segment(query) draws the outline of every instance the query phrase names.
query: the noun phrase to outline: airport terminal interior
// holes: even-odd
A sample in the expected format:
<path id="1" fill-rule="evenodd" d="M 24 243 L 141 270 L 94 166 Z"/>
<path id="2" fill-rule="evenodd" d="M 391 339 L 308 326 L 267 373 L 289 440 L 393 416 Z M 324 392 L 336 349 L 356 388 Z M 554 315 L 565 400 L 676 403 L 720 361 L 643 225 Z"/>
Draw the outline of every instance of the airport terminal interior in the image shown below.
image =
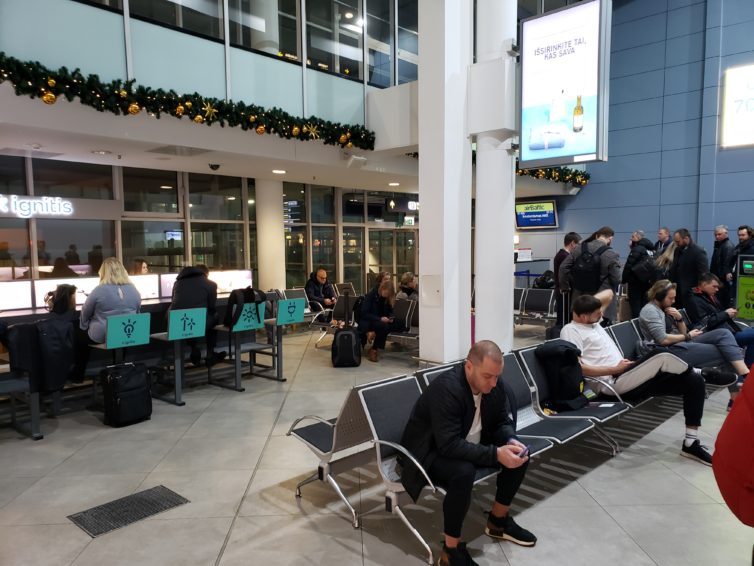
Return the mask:
<path id="1" fill-rule="evenodd" d="M 75 285 L 78 310 L 97 286 L 104 258 L 115 257 L 126 267 L 142 301 L 153 338 L 92 348 L 86 379 L 43 397 L 37 433 L 32 432 L 31 378 L 22 374 L 18 400 L 3 386 L 19 377 L 6 347 L 0 348 L 0 563 L 4 566 L 325 564 L 416 565 L 443 558 L 443 495 L 425 488 L 417 502 L 385 507 L 388 490 L 372 441 L 382 433 L 374 423 L 406 400 L 388 397 L 372 416 L 367 399 L 370 384 L 399 376 L 424 389 L 433 367 L 462 360 L 475 340 L 494 340 L 506 354 L 502 380 L 516 367 L 530 373 L 519 352 L 544 342 L 556 318 L 555 291 L 532 289 L 572 231 L 585 237 L 604 225 L 614 229 L 613 248 L 624 263 L 637 230 L 654 243 L 659 228 L 684 229 L 712 256 L 717 227 L 726 225 L 735 246 L 738 226 L 754 224 L 751 178 L 754 164 L 754 2 L 746 0 L 0 0 L 0 329 L 49 318 L 46 295 L 60 284 Z M 532 548 L 488 537 L 484 527 L 495 496 L 494 477 L 475 486 L 461 536 L 476 564 L 709 566 L 754 564 L 754 531 L 730 512 L 710 467 L 679 455 L 685 422 L 681 396 L 656 396 L 566 442 L 544 441 L 511 505 L 512 516 L 539 539 Z M 397 286 L 405 272 L 415 274 L 418 290 L 403 332 L 394 333 L 372 362 L 368 344 L 358 367 L 332 367 L 333 327 L 304 298 L 303 287 L 322 268 L 339 293 L 336 307 L 372 291 L 384 271 Z M 218 331 L 216 349 L 228 357 L 210 368 L 188 362 L 166 314 L 179 272 L 203 264 L 217 285 L 220 322 L 233 290 L 249 286 L 267 292 L 255 327 Z M 100 372 L 123 360 L 155 367 L 151 418 L 119 428 L 105 423 Z M 96 533 L 73 520 L 82 512 L 162 486 L 178 499 L 159 513 L 121 506 L 130 518 Z M 699 440 L 712 451 L 730 410 L 728 390 L 708 385 Z M 342 435 L 343 449 L 330 461 L 290 430 L 305 425 Z M 518 412 L 519 428 L 545 416 L 538 408 Z M 526 60 L 543 65 L 531 89 L 527 90 Z M 740 320 L 753 323 L 754 309 L 740 301 Z"/>

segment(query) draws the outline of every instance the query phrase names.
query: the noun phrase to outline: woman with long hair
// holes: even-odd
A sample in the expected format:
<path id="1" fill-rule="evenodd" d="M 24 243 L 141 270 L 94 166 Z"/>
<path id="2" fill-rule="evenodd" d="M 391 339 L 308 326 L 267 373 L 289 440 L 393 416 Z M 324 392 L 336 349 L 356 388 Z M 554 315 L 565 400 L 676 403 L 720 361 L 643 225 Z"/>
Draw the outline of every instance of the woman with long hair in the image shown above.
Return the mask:
<path id="1" fill-rule="evenodd" d="M 373 332 L 375 336 L 372 347 L 367 354 L 368 359 L 373 362 L 377 362 L 379 358 L 378 350 L 385 348 L 387 335 L 391 332 L 395 332 L 405 330 L 403 322 L 394 320 L 393 309 L 396 298 L 395 287 L 390 279 L 373 288 L 365 297 L 361 309 L 361 319 L 359 323 L 359 329 L 362 341 L 362 346 L 366 344 L 368 333 Z"/>

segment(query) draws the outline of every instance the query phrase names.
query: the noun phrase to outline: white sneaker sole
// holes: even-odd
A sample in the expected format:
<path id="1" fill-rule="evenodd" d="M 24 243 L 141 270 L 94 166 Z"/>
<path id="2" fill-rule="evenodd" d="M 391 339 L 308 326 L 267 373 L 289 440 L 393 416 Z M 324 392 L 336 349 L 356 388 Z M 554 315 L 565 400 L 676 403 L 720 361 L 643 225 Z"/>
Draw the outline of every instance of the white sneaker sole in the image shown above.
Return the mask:
<path id="1" fill-rule="evenodd" d="M 712 463 L 704 460 L 695 455 L 685 452 L 681 451 L 680 454 L 681 456 L 689 459 L 694 460 L 703 464 L 711 467 Z"/>
<path id="2" fill-rule="evenodd" d="M 492 538 L 498 540 L 506 540 L 525 547 L 531 547 L 535 545 L 536 541 L 532 542 L 526 541 L 522 541 L 506 533 L 501 536 L 491 534 L 488 528 L 485 528 L 485 533 Z"/>

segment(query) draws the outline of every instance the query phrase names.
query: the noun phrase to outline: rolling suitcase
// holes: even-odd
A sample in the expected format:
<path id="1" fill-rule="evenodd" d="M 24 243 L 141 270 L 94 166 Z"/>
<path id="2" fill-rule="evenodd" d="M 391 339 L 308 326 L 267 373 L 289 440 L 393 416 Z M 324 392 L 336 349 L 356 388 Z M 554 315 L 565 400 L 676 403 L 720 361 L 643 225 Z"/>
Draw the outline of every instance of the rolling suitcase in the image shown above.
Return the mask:
<path id="1" fill-rule="evenodd" d="M 333 367 L 356 367 L 361 365 L 361 341 L 356 329 L 350 325 L 349 294 L 344 293 L 345 305 L 346 319 L 344 328 L 338 328 L 335 332 L 331 348 L 331 354 Z"/>
<path id="2" fill-rule="evenodd" d="M 150 418 L 152 411 L 151 383 L 149 373 L 145 364 L 141 363 L 124 363 L 106 367 L 100 374 L 103 389 L 105 421 L 109 426 L 118 427 L 142 421 Z"/>
<path id="3" fill-rule="evenodd" d="M 561 294 L 562 299 L 560 319 L 564 325 L 571 321 L 570 310 L 570 292 Z M 562 325 L 556 323 L 552 326 L 548 327 L 545 332 L 546 340 L 552 340 L 560 337 L 560 333 L 562 329 Z"/>

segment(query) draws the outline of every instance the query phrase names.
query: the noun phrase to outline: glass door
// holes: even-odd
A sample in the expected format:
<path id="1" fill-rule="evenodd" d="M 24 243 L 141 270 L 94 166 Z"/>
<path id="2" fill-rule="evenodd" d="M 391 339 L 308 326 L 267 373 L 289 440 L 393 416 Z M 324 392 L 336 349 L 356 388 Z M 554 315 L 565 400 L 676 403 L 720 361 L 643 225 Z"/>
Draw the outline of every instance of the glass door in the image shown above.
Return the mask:
<path id="1" fill-rule="evenodd" d="M 364 229 L 360 227 L 343 227 L 343 283 L 352 283 L 357 294 L 363 294 L 365 293 L 363 276 L 364 278 L 365 268 L 363 258 L 363 239 Z"/>
<path id="2" fill-rule="evenodd" d="M 368 264 L 368 286 L 370 290 L 376 283 L 376 278 L 377 274 L 384 271 L 394 274 L 395 231 L 391 229 L 387 230 L 375 229 L 369 229 Z"/>

